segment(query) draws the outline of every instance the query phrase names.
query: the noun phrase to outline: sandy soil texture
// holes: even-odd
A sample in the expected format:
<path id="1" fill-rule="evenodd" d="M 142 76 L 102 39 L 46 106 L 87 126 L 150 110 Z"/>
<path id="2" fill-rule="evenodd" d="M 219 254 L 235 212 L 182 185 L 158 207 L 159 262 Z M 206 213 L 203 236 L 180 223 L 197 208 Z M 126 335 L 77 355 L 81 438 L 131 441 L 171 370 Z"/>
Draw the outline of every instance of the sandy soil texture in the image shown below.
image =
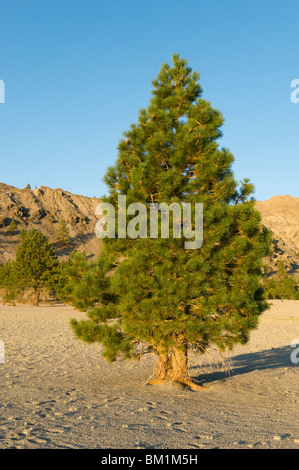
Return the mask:
<path id="1" fill-rule="evenodd" d="M 214 351 L 190 359 L 191 374 L 209 387 L 208 391 L 191 391 L 173 385 L 161 386 L 146 385 L 146 381 L 152 374 L 155 358 L 149 354 L 137 364 L 119 361 L 111 365 L 101 358 L 99 345 L 87 345 L 75 338 L 69 324 L 70 317 L 81 318 L 86 316 L 68 306 L 59 305 L 34 307 L 0 305 L 0 336 L 5 348 L 4 363 L 0 364 L 0 448 L 46 448 L 158 449 L 265 448 L 269 449 L 290 448 L 299 449 L 299 414 L 298 410 L 299 390 L 299 301 L 277 301 L 262 315 L 258 329 L 252 332 L 249 343 L 235 348 L 229 355 L 233 369 L 228 375 Z M 298 338 L 298 349 L 290 344 Z"/>

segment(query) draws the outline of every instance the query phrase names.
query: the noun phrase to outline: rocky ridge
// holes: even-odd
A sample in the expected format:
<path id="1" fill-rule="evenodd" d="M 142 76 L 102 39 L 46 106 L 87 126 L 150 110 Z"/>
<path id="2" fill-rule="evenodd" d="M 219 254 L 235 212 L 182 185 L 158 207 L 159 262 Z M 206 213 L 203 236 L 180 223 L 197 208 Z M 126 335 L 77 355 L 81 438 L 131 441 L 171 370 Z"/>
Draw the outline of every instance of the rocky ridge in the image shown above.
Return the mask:
<path id="1" fill-rule="evenodd" d="M 274 273 L 277 271 L 277 264 L 279 260 L 283 261 L 288 273 L 294 275 L 299 278 L 299 197 L 295 197 L 286 195 L 274 196 L 267 200 L 261 202 L 257 200 L 256 207 L 260 212 L 261 216 L 262 224 L 273 232 L 272 255 L 268 258 L 265 261 L 270 267 Z"/>
<path id="2" fill-rule="evenodd" d="M 59 258 L 64 259 L 76 248 L 86 252 L 87 256 L 91 259 L 95 259 L 100 252 L 101 244 L 95 233 L 95 225 L 98 219 L 94 212 L 101 199 L 72 194 L 59 188 L 55 190 L 45 186 L 33 189 L 19 189 L 12 186 L 0 183 L 0 264 L 14 258 L 19 241 L 20 230 L 33 228 L 42 231 L 53 244 Z M 289 273 L 299 277 L 299 198 L 285 195 L 281 196 L 275 196 L 263 202 L 257 200 L 256 208 L 261 212 L 262 224 L 273 232 L 272 255 L 264 261 L 270 266 L 272 274 L 276 272 L 278 260 L 282 260 Z M 65 220 L 69 230 L 70 242 L 67 246 L 60 246 L 56 241 L 58 224 L 61 219 Z M 9 231 L 9 226 L 13 219 L 17 225 L 14 232 Z"/>
<path id="3" fill-rule="evenodd" d="M 95 225 L 98 219 L 95 214 L 96 207 L 101 199 L 76 195 L 58 188 L 54 189 L 44 186 L 33 189 L 19 189 L 12 186 L 0 183 L 0 264 L 14 258 L 19 241 L 19 234 L 22 229 L 28 230 L 32 228 L 42 231 L 53 245 L 59 258 L 64 259 L 76 248 L 86 252 L 87 256 L 93 259 L 99 254 L 101 244 L 95 233 Z M 58 225 L 60 220 L 65 220 L 69 233 L 69 244 L 61 246 L 56 241 Z M 16 228 L 12 233 L 9 227 L 12 220 L 16 223 Z"/>

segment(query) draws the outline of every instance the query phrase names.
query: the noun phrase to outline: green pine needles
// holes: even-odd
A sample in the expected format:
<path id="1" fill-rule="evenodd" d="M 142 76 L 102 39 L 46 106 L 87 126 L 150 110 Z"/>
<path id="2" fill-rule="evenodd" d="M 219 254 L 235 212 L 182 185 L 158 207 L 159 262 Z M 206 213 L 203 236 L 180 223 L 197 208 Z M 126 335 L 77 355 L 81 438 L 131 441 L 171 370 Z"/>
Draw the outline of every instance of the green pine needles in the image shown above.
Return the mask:
<path id="1" fill-rule="evenodd" d="M 158 360 L 155 378 L 149 383 L 178 382 L 194 388 L 200 388 L 188 374 L 188 354 L 190 350 L 202 352 L 214 344 L 222 351 L 231 348 L 237 343 L 246 344 L 251 330 L 257 327 L 259 315 L 267 308 L 260 282 L 262 259 L 268 252 L 270 245 L 270 234 L 260 227 L 260 216 L 251 197 L 253 186 L 246 178 L 238 185 L 232 172 L 233 156 L 227 148 L 219 148 L 217 141 L 221 136 L 221 127 L 224 121 L 222 114 L 213 108 L 209 102 L 201 98 L 202 90 L 198 81 L 199 77 L 179 55 L 172 55 L 173 65 L 163 64 L 157 78 L 153 82 L 152 96 L 148 108 L 140 110 L 137 124 L 133 124 L 120 141 L 116 164 L 107 170 L 105 180 L 110 194 L 103 201 L 113 204 L 117 212 L 118 195 L 126 195 L 127 204 L 137 202 L 145 205 L 167 203 L 203 203 L 203 243 L 200 249 L 184 249 L 184 237 L 178 238 L 105 238 L 103 249 L 89 282 L 98 288 L 98 296 L 87 309 L 88 318 L 84 321 L 72 320 L 72 326 L 77 336 L 87 342 L 99 342 L 104 346 L 103 354 L 111 362 L 119 356 L 134 358 L 147 351 L 155 352 Z"/>

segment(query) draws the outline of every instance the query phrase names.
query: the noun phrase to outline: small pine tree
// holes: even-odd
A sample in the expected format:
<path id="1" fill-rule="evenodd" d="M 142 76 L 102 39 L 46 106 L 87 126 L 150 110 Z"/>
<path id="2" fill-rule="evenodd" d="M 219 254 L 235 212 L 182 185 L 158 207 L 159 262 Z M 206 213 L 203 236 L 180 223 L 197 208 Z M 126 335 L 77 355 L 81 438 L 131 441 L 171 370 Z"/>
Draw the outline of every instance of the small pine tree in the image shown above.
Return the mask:
<path id="1" fill-rule="evenodd" d="M 14 266 L 17 277 L 17 284 L 20 291 L 23 291 L 28 288 L 33 288 L 32 304 L 38 307 L 41 290 L 44 286 L 50 288 L 54 286 L 59 273 L 59 262 L 52 245 L 48 241 L 46 237 L 39 231 L 32 229 L 26 235 L 23 240 L 22 244 L 18 246 L 16 253 L 16 259 L 14 263 Z"/>
<path id="2" fill-rule="evenodd" d="M 2 291 L 2 299 L 4 303 L 9 303 L 13 302 L 17 298 L 19 293 L 15 266 L 15 262 L 10 260 L 3 265 L 0 265 L 0 288 Z"/>
<path id="3" fill-rule="evenodd" d="M 17 225 L 15 221 L 13 220 L 15 219 L 12 219 L 9 226 L 9 232 L 13 234 L 17 229 Z"/>
<path id="4" fill-rule="evenodd" d="M 25 239 L 27 234 L 27 231 L 23 228 L 22 228 L 19 235 L 19 240 L 21 244 Z"/>
<path id="5" fill-rule="evenodd" d="M 58 226 L 56 234 L 56 241 L 59 245 L 64 246 L 68 245 L 70 243 L 70 239 L 69 230 L 67 226 L 66 221 L 63 219 L 61 219 L 58 224 Z"/>
<path id="6" fill-rule="evenodd" d="M 299 300 L 299 286 L 296 280 L 293 275 L 288 275 L 286 268 L 282 260 L 279 260 L 277 266 L 278 269 L 276 274 L 271 276 L 270 278 L 264 276 L 263 283 L 265 294 L 267 299 L 280 299 Z"/>
<path id="7" fill-rule="evenodd" d="M 31 185 L 28 183 L 24 189 L 31 190 Z"/>
<path id="8" fill-rule="evenodd" d="M 54 218 L 51 214 L 47 217 L 47 221 L 51 224 L 55 223 L 54 222 Z"/>

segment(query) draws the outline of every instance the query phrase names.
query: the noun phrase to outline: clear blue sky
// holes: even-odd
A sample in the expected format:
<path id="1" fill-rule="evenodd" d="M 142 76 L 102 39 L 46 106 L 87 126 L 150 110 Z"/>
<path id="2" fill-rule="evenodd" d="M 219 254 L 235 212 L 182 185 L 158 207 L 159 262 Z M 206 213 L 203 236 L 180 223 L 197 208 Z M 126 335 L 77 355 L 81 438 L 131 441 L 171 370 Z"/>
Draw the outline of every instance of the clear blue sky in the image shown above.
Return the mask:
<path id="1" fill-rule="evenodd" d="M 250 178 L 256 187 L 255 197 L 262 201 L 274 195 L 288 194 L 298 197 L 299 155 L 299 105 L 291 102 L 291 81 L 299 77 L 299 15 L 298 0 L 125 0 L 0 0 L 0 77 L 5 83 L 5 104 L 0 104 L 0 181 L 21 188 L 30 183 L 32 188 L 44 185 L 54 188 L 59 187 L 77 194 L 99 197 L 108 191 L 102 180 L 106 167 L 116 162 L 118 142 L 131 123 L 137 122 L 139 108 L 147 107 L 152 87 L 151 80 L 155 78 L 163 62 L 171 62 L 171 56 L 175 51 L 187 59 L 192 69 L 199 72 L 204 98 L 223 113 L 226 120 L 220 145 L 228 147 L 236 158 L 233 167 L 236 179 Z"/>

